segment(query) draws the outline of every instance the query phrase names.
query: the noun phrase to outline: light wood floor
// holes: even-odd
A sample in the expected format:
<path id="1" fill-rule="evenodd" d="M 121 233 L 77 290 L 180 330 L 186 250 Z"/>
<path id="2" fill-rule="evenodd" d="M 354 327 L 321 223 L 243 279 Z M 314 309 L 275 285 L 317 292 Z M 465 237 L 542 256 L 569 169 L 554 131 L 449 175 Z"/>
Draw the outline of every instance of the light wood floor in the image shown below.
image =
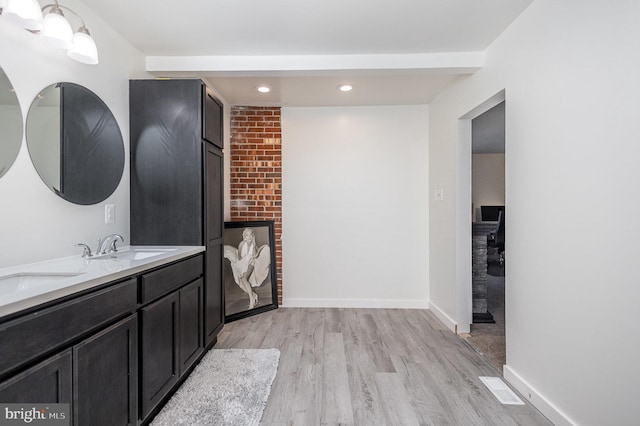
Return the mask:
<path id="1" fill-rule="evenodd" d="M 551 425 L 532 405 L 510 406 L 500 404 L 477 377 L 500 375 L 484 357 L 477 353 L 461 338 L 445 328 L 429 311 L 392 309 L 313 309 L 281 308 L 227 324 L 219 336 L 216 348 L 278 348 L 281 352 L 279 367 L 262 420 L 261 425 L 361 425 L 365 426 L 380 425 Z"/>

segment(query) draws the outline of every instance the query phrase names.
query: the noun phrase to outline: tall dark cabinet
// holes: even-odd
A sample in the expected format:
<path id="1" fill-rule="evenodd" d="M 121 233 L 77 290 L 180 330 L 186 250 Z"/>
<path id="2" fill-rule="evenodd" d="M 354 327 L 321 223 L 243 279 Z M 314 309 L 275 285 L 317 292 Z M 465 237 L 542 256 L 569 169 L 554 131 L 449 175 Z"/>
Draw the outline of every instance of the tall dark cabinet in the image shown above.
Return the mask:
<path id="1" fill-rule="evenodd" d="M 130 80 L 131 194 L 131 245 L 206 245 L 205 262 L 205 275 L 202 300 L 204 316 L 203 345 L 208 348 L 213 345 L 224 320 L 222 273 L 223 245 L 223 146 L 222 105 L 201 80 L 176 79 L 172 80 Z"/>

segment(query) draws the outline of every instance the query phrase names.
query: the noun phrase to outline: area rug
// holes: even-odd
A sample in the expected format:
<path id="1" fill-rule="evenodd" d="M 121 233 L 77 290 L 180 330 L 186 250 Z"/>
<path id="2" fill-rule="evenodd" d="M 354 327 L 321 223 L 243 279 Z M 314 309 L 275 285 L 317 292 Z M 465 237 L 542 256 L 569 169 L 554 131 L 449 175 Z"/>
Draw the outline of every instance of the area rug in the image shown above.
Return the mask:
<path id="1" fill-rule="evenodd" d="M 209 426 L 214 425 L 235 426 L 258 425 L 262 416 L 279 363 L 280 351 L 276 349 L 214 349 L 209 351 L 187 379 L 152 422 L 151 426 L 174 426 L 178 425 L 199 426 Z"/>

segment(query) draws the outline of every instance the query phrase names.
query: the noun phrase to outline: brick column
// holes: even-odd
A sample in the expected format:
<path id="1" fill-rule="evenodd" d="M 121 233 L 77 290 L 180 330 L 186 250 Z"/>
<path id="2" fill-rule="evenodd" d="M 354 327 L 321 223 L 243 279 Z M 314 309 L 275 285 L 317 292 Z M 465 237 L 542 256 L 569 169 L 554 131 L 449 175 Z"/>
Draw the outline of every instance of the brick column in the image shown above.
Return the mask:
<path id="1" fill-rule="evenodd" d="M 281 203 L 282 199 L 282 171 L 280 107 L 253 107 L 237 106 L 231 108 L 230 187 L 230 212 L 232 221 L 274 220 L 278 302 L 282 304 L 282 247 L 281 243 L 282 221 Z"/>

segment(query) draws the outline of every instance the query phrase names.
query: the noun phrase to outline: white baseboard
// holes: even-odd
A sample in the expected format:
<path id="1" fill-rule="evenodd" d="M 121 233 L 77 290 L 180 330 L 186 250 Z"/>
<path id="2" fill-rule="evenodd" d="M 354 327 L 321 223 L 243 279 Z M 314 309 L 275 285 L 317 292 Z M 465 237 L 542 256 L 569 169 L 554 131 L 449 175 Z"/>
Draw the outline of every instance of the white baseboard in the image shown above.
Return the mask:
<path id="1" fill-rule="evenodd" d="M 504 365 L 503 370 L 503 375 L 506 381 L 514 387 L 518 392 L 534 406 L 556 426 L 573 426 L 577 425 L 571 419 L 531 386 L 518 374 L 510 367 L 508 365 Z"/>
<path id="2" fill-rule="evenodd" d="M 283 298 L 282 307 L 311 308 L 375 308 L 398 309 L 428 309 L 429 305 L 428 301 L 397 299 L 319 299 L 297 298 Z"/>
<path id="3" fill-rule="evenodd" d="M 437 318 L 448 328 L 452 331 L 457 334 L 458 330 L 456 329 L 458 328 L 457 323 L 442 310 L 436 305 L 433 302 L 429 302 L 428 309 L 432 311 Z"/>

